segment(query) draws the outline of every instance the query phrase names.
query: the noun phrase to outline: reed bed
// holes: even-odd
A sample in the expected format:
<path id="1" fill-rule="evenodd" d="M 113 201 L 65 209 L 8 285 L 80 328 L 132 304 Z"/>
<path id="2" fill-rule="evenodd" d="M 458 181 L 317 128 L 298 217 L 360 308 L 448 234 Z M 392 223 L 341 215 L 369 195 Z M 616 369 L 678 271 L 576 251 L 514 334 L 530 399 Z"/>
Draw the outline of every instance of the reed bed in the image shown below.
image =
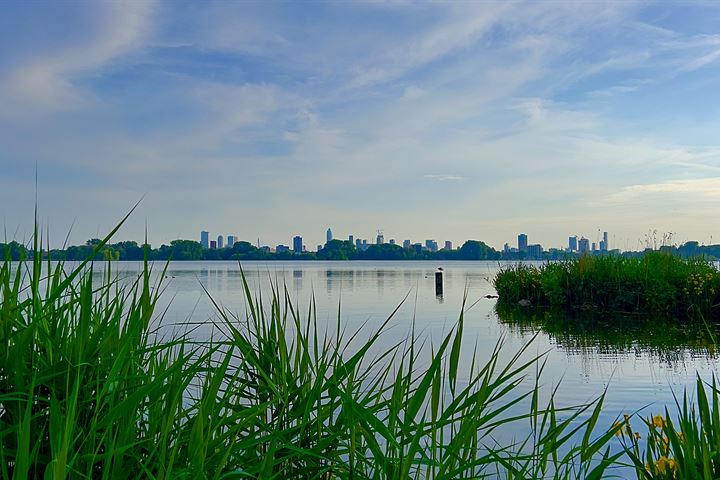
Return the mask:
<path id="1" fill-rule="evenodd" d="M 711 262 L 701 258 L 685 259 L 663 252 L 651 252 L 639 258 L 628 258 L 617 256 L 583 256 L 576 259 L 544 264 L 539 266 L 520 264 L 504 268 L 493 281 L 501 303 L 521 303 L 532 306 L 548 306 L 568 309 L 633 314 L 649 314 L 671 316 L 676 318 L 701 317 L 707 320 L 720 320 L 720 273 Z"/>
<path id="2" fill-rule="evenodd" d="M 378 340 L 394 318 L 395 312 L 374 332 L 344 332 L 339 310 L 334 333 L 317 324 L 313 300 L 302 314 L 283 287 L 275 284 L 270 292 L 251 292 L 245 281 L 246 309 L 237 317 L 218 307 L 217 336 L 208 342 L 194 342 L 191 332 L 164 339 L 158 328 L 163 313 L 156 310 L 163 287 L 164 271 L 155 276 L 146 259 L 142 273 L 130 283 L 113 279 L 109 264 L 99 283 L 90 260 L 74 268 L 42 259 L 36 240 L 32 259 L 13 263 L 8 256 L 0 268 L 0 436 L 0 476 L 4 479 L 48 478 L 59 479 L 173 478 L 254 479 L 460 479 L 464 478 L 563 479 L 600 479 L 623 467 L 644 475 L 627 444 L 624 449 L 614 436 L 623 427 L 597 425 L 604 398 L 585 405 L 565 407 L 555 405 L 553 392 L 545 403 L 541 389 L 542 359 L 528 354 L 527 346 L 505 362 L 500 362 L 501 339 L 492 352 L 473 352 L 468 374 L 461 374 L 464 315 L 462 307 L 456 327 L 437 343 L 419 341 L 412 330 L 405 341 L 378 353 Z M 701 458 L 715 459 L 716 437 L 711 445 L 687 450 L 687 466 Z M 498 439 L 503 429 L 520 424 L 527 433 L 504 445 Z M 718 427 L 715 391 L 713 415 L 701 417 L 714 430 Z M 694 431 L 685 425 L 685 440 Z M 660 461 L 654 449 L 648 458 Z M 102 249 L 109 236 L 95 247 Z"/>

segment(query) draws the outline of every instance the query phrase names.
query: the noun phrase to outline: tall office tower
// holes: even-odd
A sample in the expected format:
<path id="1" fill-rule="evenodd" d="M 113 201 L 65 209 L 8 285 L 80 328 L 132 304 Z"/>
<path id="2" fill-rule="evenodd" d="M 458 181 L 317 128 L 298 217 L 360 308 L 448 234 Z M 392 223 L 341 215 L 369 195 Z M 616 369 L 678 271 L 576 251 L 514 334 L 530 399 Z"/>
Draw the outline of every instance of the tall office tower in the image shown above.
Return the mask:
<path id="1" fill-rule="evenodd" d="M 376 238 L 376 243 L 377 245 L 381 245 L 384 244 L 384 235 L 381 233 L 379 233 Z"/>
<path id="2" fill-rule="evenodd" d="M 326 232 L 326 242 L 328 243 L 333 240 L 333 236 L 332 232 L 330 228 L 328 228 Z"/>
<path id="3" fill-rule="evenodd" d="M 209 232 L 207 231 L 201 231 L 201 237 L 200 242 L 203 248 L 207 249 L 210 247 L 209 240 Z"/>
<path id="4" fill-rule="evenodd" d="M 597 250 L 597 246 L 596 242 L 592 242 L 591 246 L 592 252 L 595 252 Z"/>
<path id="5" fill-rule="evenodd" d="M 604 240 L 600 240 L 599 245 L 599 250 L 603 252 L 607 251 L 608 250 L 607 245 Z"/>
<path id="6" fill-rule="evenodd" d="M 228 248 L 232 248 L 235 242 L 235 236 L 233 235 L 228 235 L 227 238 L 227 246 Z"/>
<path id="7" fill-rule="evenodd" d="M 407 239 L 403 241 L 403 248 L 405 249 L 409 249 L 411 245 L 411 241 L 408 239 Z"/>
<path id="8" fill-rule="evenodd" d="M 358 239 L 355 240 L 355 246 L 357 250 L 360 250 L 362 246 L 362 240 L 358 238 Z"/>
<path id="9" fill-rule="evenodd" d="M 354 237 L 353 235 L 349 235 L 348 240 L 351 243 L 349 244 L 353 244 L 354 242 Z"/>
<path id="10" fill-rule="evenodd" d="M 215 240 L 211 240 L 210 243 L 209 248 L 212 249 L 216 249 L 217 247 L 217 242 Z"/>
<path id="11" fill-rule="evenodd" d="M 432 252 L 437 252 L 438 248 L 437 242 L 431 239 L 429 239 L 425 241 L 425 246 L 428 250 Z"/>
<path id="12" fill-rule="evenodd" d="M 223 236 L 221 235 L 219 235 L 217 239 L 217 248 L 222 249 L 224 245 L 223 242 Z"/>
<path id="13" fill-rule="evenodd" d="M 568 240 L 568 247 L 569 251 L 573 252 L 578 250 L 578 237 L 576 236 L 570 236 Z"/>
<path id="14" fill-rule="evenodd" d="M 303 250 L 302 237 L 298 235 L 293 238 L 293 249 L 294 253 L 298 254 L 302 253 Z"/>
<path id="15" fill-rule="evenodd" d="M 578 243 L 578 248 L 579 252 L 584 253 L 589 251 L 590 249 L 590 243 L 588 239 L 584 237 L 581 237 Z"/>
<path id="16" fill-rule="evenodd" d="M 444 248 L 446 250 L 452 250 L 452 242 L 450 241 L 445 241 Z"/>
<path id="17" fill-rule="evenodd" d="M 528 243 L 528 238 L 526 234 L 522 233 L 518 235 L 518 250 L 522 252 L 523 252 L 527 251 Z"/>
<path id="18" fill-rule="evenodd" d="M 605 248 L 604 250 L 609 250 L 608 232 L 606 231 L 604 232 L 603 233 L 603 240 Z M 602 248 L 601 249 L 602 251 Z"/>

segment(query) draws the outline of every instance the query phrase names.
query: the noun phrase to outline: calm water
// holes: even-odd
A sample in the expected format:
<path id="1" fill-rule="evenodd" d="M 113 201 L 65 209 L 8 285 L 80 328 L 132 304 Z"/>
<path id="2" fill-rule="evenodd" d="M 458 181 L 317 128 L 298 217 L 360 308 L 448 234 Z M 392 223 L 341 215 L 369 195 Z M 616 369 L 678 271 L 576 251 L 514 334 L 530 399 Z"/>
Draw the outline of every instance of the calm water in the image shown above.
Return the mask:
<path id="1" fill-rule="evenodd" d="M 681 394 L 684 387 L 693 388 L 696 374 L 709 379 L 716 370 L 717 359 L 690 335 L 678 342 L 661 337 L 666 330 L 616 333 L 600 325 L 595 331 L 564 331 L 561 327 L 550 332 L 526 322 L 499 318 L 495 310 L 496 300 L 483 297 L 495 293 L 491 281 L 500 266 L 497 262 L 444 262 L 444 296 L 435 296 L 434 273 L 440 263 L 431 262 L 245 262 L 243 266 L 252 291 L 267 293 L 271 281 L 284 284 L 301 310 L 306 310 L 313 294 L 317 304 L 319 321 L 334 329 L 339 303 L 341 307 L 341 325 L 350 332 L 365 325 L 367 333 L 378 325 L 406 298 L 381 341 L 380 347 L 393 345 L 407 336 L 414 317 L 417 333 L 427 340 L 437 342 L 457 321 L 466 291 L 470 307 L 465 314 L 465 366 L 469 365 L 472 348 L 477 344 L 480 360 L 487 357 L 499 338 L 505 337 L 504 356 L 509 357 L 539 332 L 530 350 L 533 354 L 547 352 L 547 364 L 542 382 L 548 389 L 560 382 L 558 403 L 563 405 L 580 404 L 599 396 L 607 388 L 605 420 L 611 422 L 613 417 L 624 412 L 633 412 L 648 405 L 650 410 L 659 412 L 664 404 L 673 404 L 673 390 Z M 245 307 L 240 271 L 236 262 L 176 262 L 169 267 L 164 298 L 169 305 L 163 323 L 167 328 L 189 322 L 202 324 L 195 335 L 210 336 L 215 311 L 203 290 L 203 285 L 217 302 L 230 311 L 242 315 Z M 139 272 L 142 264 L 132 262 L 114 263 L 115 271 L 129 274 Z"/>

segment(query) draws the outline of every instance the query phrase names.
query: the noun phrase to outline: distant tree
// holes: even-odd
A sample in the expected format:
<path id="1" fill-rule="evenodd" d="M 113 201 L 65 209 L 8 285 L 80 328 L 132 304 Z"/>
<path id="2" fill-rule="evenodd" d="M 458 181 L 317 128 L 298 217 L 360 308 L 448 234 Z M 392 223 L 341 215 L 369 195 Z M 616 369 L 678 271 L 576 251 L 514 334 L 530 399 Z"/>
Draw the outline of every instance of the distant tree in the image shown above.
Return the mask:
<path id="1" fill-rule="evenodd" d="M 467 240 L 461 247 L 458 252 L 457 258 L 464 260 L 492 260 L 500 258 L 500 253 L 493 248 L 488 246 L 484 242 L 475 240 Z"/>
<path id="2" fill-rule="evenodd" d="M 351 241 L 343 240 L 333 239 L 317 252 L 316 258 L 320 260 L 349 260 L 354 259 L 357 255 L 357 251 L 355 246 Z"/>

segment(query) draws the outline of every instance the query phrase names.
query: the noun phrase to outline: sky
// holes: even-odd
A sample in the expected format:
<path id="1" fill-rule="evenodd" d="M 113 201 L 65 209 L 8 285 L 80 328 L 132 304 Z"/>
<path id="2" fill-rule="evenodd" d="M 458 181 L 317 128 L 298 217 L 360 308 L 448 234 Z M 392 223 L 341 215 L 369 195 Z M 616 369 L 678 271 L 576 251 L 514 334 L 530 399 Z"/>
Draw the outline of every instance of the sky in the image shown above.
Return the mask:
<path id="1" fill-rule="evenodd" d="M 337 237 L 374 238 L 379 229 L 389 238 L 414 242 L 477 239 L 499 248 L 522 232 L 546 247 L 566 245 L 568 235 L 583 235 L 595 242 L 603 230 L 610 233 L 610 248 L 638 249 L 651 237 L 672 233 L 672 242 L 720 243 L 720 3 L 623 2 L 281 2 L 14 2 L 0 2 L 0 210 L 6 239 L 28 240 L 32 232 L 36 197 L 40 224 L 52 245 L 75 244 L 106 234 L 139 200 L 140 204 L 115 237 L 142 241 L 146 230 L 153 246 L 179 238 L 199 240 L 200 229 L 270 245 L 288 244 L 299 233 L 310 250 L 323 241 L 329 226 Z"/>

